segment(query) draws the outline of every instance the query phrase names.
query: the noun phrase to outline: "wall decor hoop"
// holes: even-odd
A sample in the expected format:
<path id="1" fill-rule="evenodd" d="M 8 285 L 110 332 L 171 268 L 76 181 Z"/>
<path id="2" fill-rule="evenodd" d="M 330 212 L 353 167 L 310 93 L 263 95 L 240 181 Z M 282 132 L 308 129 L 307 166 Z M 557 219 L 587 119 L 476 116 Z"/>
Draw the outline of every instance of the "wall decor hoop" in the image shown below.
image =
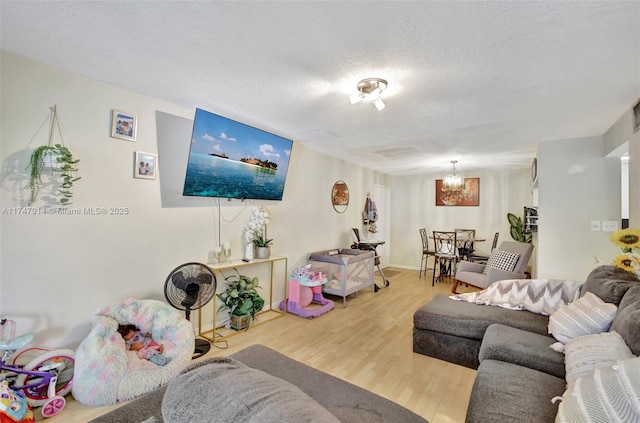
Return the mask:
<path id="1" fill-rule="evenodd" d="M 341 213 L 345 212 L 348 207 L 349 201 L 349 190 L 347 185 L 344 181 L 338 180 L 340 181 L 335 182 L 332 188 L 331 196 L 331 200 L 333 207 L 336 212 Z"/>

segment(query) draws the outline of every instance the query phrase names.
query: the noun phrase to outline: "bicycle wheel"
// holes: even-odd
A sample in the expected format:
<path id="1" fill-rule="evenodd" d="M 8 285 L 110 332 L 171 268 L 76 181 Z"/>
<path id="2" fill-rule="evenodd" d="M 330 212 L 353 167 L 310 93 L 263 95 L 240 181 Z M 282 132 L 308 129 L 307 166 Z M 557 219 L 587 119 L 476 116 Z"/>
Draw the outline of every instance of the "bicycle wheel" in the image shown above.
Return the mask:
<path id="1" fill-rule="evenodd" d="M 47 400 L 43 405 L 41 411 L 43 417 L 48 418 L 58 414 L 63 410 L 66 404 L 66 400 L 61 396 L 56 396 L 51 399 Z"/>
<path id="2" fill-rule="evenodd" d="M 63 396 L 70 392 L 73 378 L 74 360 L 74 351 L 69 349 L 62 349 L 49 351 L 37 357 L 24 366 L 24 370 L 33 371 L 38 371 L 42 368 L 51 365 L 57 365 L 57 367 L 47 371 L 56 373 L 58 377 L 55 387 L 55 396 Z M 27 401 L 31 406 L 36 407 L 44 405 L 49 399 L 48 392 L 48 385 L 40 385 L 22 390 Z M 16 381 L 16 385 L 21 386 L 33 383 L 41 383 L 43 379 L 42 377 L 24 374 L 20 374 Z"/>

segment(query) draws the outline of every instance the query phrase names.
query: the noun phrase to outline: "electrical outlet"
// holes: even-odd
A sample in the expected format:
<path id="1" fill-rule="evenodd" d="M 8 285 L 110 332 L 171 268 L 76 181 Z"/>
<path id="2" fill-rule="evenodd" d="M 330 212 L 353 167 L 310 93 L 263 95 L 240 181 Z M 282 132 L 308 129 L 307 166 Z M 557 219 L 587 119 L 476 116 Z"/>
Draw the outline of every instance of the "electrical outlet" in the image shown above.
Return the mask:
<path id="1" fill-rule="evenodd" d="M 608 232 L 613 232 L 617 230 L 618 230 L 618 226 L 617 221 L 602 221 L 602 230 Z"/>
<path id="2" fill-rule="evenodd" d="M 592 222 L 591 220 L 591 231 L 601 231 L 601 222 L 597 220 L 593 220 Z"/>

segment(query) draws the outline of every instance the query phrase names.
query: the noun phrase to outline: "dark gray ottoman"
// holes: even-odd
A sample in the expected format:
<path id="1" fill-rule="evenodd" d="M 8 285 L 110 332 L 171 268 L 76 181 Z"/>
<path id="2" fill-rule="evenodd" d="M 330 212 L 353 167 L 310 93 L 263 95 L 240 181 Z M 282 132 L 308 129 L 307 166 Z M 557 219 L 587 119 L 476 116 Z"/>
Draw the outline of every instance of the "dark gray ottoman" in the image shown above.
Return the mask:
<path id="1" fill-rule="evenodd" d="M 478 368 L 479 363 L 478 356 L 483 337 L 487 328 L 494 323 L 501 323 L 523 330 L 543 335 L 547 335 L 548 317 L 524 311 L 509 310 L 501 307 L 480 305 L 449 299 L 447 294 L 436 294 L 431 301 L 419 308 L 414 314 L 413 347 L 414 352 L 430 356 L 474 369 Z"/>

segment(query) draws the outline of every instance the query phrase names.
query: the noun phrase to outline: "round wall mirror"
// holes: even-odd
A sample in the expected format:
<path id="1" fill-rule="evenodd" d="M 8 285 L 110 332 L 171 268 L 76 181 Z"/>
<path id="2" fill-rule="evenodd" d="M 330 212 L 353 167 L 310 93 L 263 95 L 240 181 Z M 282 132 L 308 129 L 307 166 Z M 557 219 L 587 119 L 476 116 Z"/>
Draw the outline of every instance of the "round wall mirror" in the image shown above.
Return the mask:
<path id="1" fill-rule="evenodd" d="M 349 202 L 349 191 L 347 186 L 344 181 L 336 181 L 333 186 L 331 195 L 331 199 L 334 210 L 339 213 L 343 213 L 347 209 Z"/>

